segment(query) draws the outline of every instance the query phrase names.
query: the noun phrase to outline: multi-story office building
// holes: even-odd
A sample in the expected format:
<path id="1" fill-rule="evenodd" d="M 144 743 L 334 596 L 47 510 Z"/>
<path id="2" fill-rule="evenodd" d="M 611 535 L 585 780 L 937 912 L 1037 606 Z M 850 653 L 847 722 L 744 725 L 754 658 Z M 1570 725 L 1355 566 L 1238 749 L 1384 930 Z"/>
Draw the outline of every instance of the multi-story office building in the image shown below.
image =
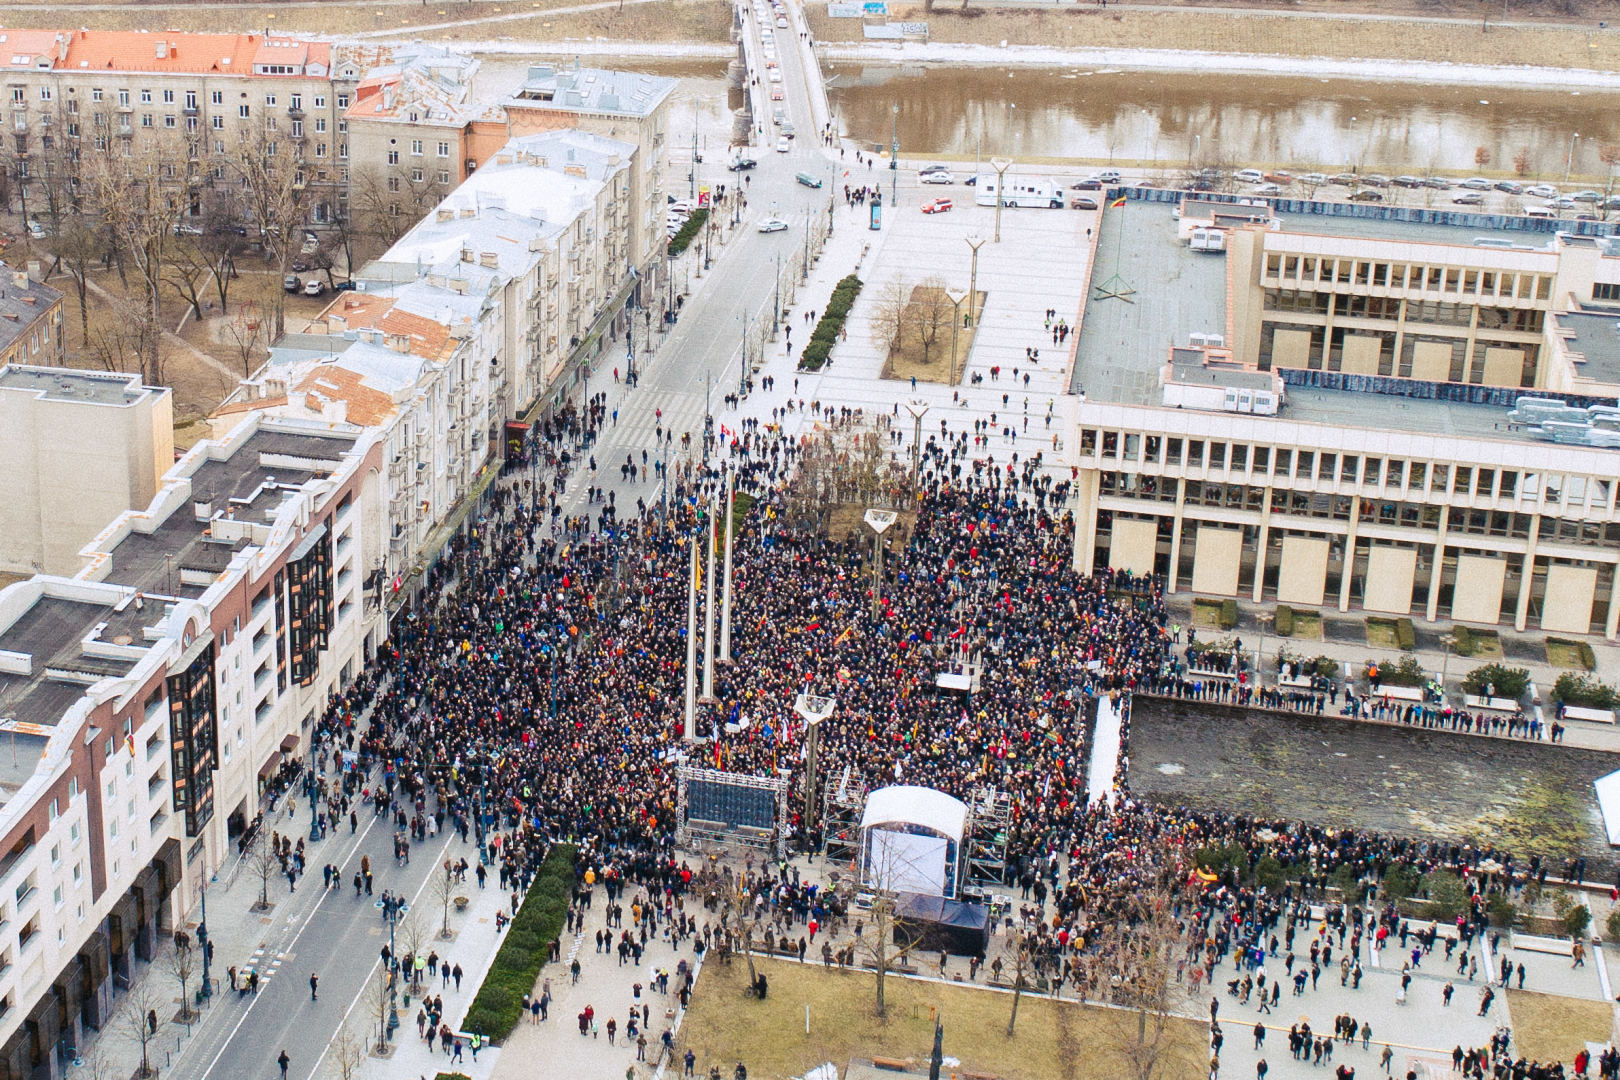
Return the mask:
<path id="1" fill-rule="evenodd" d="M 1132 303 L 1100 298 L 1088 301 L 1075 357 L 1075 383 L 1087 398 L 1079 409 L 1077 564 L 1163 573 L 1172 589 L 1264 601 L 1616 637 L 1620 622 L 1620 505 L 1616 501 L 1620 433 L 1599 402 L 1613 404 L 1620 385 L 1620 309 L 1603 310 L 1619 292 L 1620 251 L 1606 239 L 1498 230 L 1488 218 L 1414 224 L 1368 214 L 1350 218 L 1298 214 L 1229 226 L 1220 251 L 1192 249 L 1168 205 L 1135 204 L 1105 213 L 1097 248 L 1133 290 Z M 1136 320 L 1146 310 L 1155 332 L 1143 334 Z M 1544 404 L 1515 408 L 1521 397 L 1548 399 Z"/>
<path id="2" fill-rule="evenodd" d="M 357 65 L 335 58 L 332 44 L 278 35 L 86 30 L 9 30 L 0 53 L 0 75 L 9 112 L 4 153 L 13 182 L 13 198 L 23 206 L 38 206 L 48 198 L 41 186 L 68 183 L 85 157 L 98 153 L 162 154 L 177 185 L 231 179 L 228 159 L 249 132 L 292 162 L 301 161 L 310 189 L 311 218 L 330 221 L 340 208 L 339 196 L 347 184 L 348 148 L 343 117 L 360 74 Z M 185 208 L 197 213 L 201 206 L 195 197 Z"/>
<path id="3" fill-rule="evenodd" d="M 252 414 L 223 440 L 201 442 L 170 470 L 149 506 L 119 515 L 84 548 L 82 564 L 73 575 L 37 576 L 0 591 L 0 726 L 12 746 L 0 791 L 0 1079 L 53 1076 L 66 1070 L 62 1054 L 108 1020 L 120 991 L 153 955 L 159 934 L 190 910 L 200 887 L 236 850 L 232 841 L 254 822 L 265 786 L 287 763 L 305 759 L 312 725 L 331 695 L 356 676 L 384 634 L 377 589 L 384 521 L 380 445 L 372 434 Z M 86 426 L 100 418 L 87 404 Z"/>
<path id="4" fill-rule="evenodd" d="M 136 375 L 19 365 L 0 366 L 0 495 L 0 571 L 72 574 L 79 566 L 79 550 L 113 518 L 126 510 L 148 505 L 173 462 L 172 392 L 169 388 L 144 386 Z"/>

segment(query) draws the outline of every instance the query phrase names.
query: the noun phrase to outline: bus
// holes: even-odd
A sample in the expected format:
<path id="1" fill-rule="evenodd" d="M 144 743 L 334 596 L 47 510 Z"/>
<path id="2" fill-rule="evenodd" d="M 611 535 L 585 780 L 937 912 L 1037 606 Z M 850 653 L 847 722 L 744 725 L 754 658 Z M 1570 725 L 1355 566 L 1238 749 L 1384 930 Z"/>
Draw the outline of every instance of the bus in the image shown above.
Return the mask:
<path id="1" fill-rule="evenodd" d="M 1000 198 L 1001 205 L 1007 207 L 1064 208 L 1064 190 L 1052 180 L 1007 177 L 1006 188 Z M 997 176 L 993 173 L 981 174 L 975 180 L 977 206 L 997 206 Z"/>

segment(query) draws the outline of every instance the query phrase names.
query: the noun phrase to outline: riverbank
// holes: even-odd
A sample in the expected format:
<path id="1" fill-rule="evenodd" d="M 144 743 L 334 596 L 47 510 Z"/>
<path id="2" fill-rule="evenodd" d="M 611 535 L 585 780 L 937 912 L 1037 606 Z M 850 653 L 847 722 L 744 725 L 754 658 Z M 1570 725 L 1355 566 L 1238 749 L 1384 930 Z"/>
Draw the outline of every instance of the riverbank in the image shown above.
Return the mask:
<path id="1" fill-rule="evenodd" d="M 920 6 L 891 9 L 891 21 L 927 21 L 930 41 L 922 45 L 864 41 L 862 20 L 828 18 L 824 4 L 807 6 L 811 28 L 828 57 L 947 64 L 1042 64 L 1233 75 L 1264 74 L 1556 88 L 1620 88 L 1620 28 L 1518 25 L 1482 30 L 1479 23 L 1428 20 L 1209 11 L 1137 11 L 1087 6 L 1036 10 L 925 10 Z"/>

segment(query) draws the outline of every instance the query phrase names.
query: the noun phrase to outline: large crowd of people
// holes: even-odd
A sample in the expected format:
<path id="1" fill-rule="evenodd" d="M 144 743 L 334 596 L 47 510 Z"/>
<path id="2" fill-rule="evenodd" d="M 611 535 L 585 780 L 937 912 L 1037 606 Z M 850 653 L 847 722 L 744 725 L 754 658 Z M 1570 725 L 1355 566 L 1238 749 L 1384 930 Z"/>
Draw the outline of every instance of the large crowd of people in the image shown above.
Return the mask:
<path id="1" fill-rule="evenodd" d="M 376 668 L 333 703 L 320 725 L 320 766 L 346 775 L 324 789 L 323 813 L 332 825 L 357 812 L 389 813 L 405 838 L 451 828 L 483 845 L 516 905 L 553 842 L 579 844 L 581 872 L 635 895 L 637 919 L 661 917 L 685 938 L 712 940 L 669 903 L 712 879 L 676 848 L 676 764 L 684 759 L 744 773 L 802 776 L 804 723 L 793 703 L 805 691 L 837 699 L 820 735 L 822 775 L 930 786 L 964 799 L 986 786 L 1011 795 L 1007 882 L 1025 904 L 1006 921 L 1045 978 L 1091 998 L 1121 992 L 1104 961 L 1111 927 L 1136 919 L 1144 892 L 1198 886 L 1175 911 L 1188 946 L 1179 979 L 1209 987 L 1222 960 L 1310 929 L 1309 905 L 1341 867 L 1370 882 L 1395 865 L 1459 870 L 1471 890 L 1463 929 L 1483 933 L 1489 893 L 1547 874 L 1544 861 L 1493 848 L 1382 836 L 1351 829 L 1196 813 L 1132 797 L 1124 753 L 1111 802 L 1086 805 L 1086 701 L 1107 694 L 1127 705 L 1135 689 L 1202 697 L 1178 664 L 1158 582 L 1118 572 L 1076 573 L 1066 485 L 1034 458 L 994 454 L 976 431 L 930 433 L 917 455 L 918 488 L 899 501 L 916 509 L 889 545 L 882 588 L 874 600 L 871 534 L 826 535 L 826 518 L 791 505 L 790 477 L 807 444 L 762 421 L 681 438 L 659 427 L 666 454 L 626 461 L 648 486 L 632 515 L 590 487 L 594 518 L 561 513 L 570 483 L 592 484 L 597 432 L 611 420 L 602 401 L 548 422 L 431 571 L 421 603 L 396 625 Z M 701 706 L 697 744 L 682 743 L 690 546 L 702 543 L 726 476 L 750 502 L 735 541 L 731 662 L 716 666 L 714 700 Z M 847 920 L 849 914 L 781 868 L 763 865 L 747 886 L 784 912 L 781 928 Z M 1300 971 L 1346 956 L 1358 969 L 1375 936 L 1401 932 L 1393 909 L 1357 904 L 1338 907 L 1330 928 L 1338 943 Z M 1291 868 L 1284 889 L 1261 891 L 1225 870 L 1202 880 L 1191 876 L 1193 851 L 1225 846 Z M 937 689 L 936 676 L 974 666 L 980 684 L 970 698 Z M 796 400 L 788 407 L 837 427 L 856 418 Z M 1509 1052 L 1467 1052 L 1482 1077 Z M 1307 1032 L 1293 1041 L 1321 1055 L 1323 1035 Z M 819 846 L 794 818 L 794 844 Z"/>

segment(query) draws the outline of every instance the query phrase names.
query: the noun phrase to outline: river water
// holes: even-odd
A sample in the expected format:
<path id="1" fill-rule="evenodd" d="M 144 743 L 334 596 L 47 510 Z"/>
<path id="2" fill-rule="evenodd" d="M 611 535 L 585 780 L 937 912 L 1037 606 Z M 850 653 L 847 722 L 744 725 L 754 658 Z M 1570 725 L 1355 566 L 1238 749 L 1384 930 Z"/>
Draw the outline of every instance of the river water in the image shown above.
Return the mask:
<path id="1" fill-rule="evenodd" d="M 896 126 L 902 155 L 988 156 L 1109 162 L 1239 163 L 1337 170 L 1354 165 L 1371 171 L 1473 174 L 1479 147 L 1489 154 L 1488 170 L 1509 173 L 1522 152 L 1529 174 L 1562 182 L 1566 169 L 1594 181 L 1608 171 L 1598 158 L 1600 146 L 1620 143 L 1620 94 L 1561 90 L 1536 91 L 1280 77 L 1211 78 L 1205 75 L 1093 71 L 1070 68 L 935 68 L 845 61 L 825 64 L 830 101 L 847 134 L 865 143 L 887 145 Z M 585 63 L 675 77 L 679 81 L 672 109 L 672 151 L 690 144 L 695 123 L 702 153 L 720 153 L 729 138 L 729 109 L 739 102 L 728 90 L 723 59 L 592 56 Z M 486 57 L 479 81 L 480 96 L 510 93 L 532 58 Z"/>
<path id="2" fill-rule="evenodd" d="M 1147 161 L 1289 165 L 1335 171 L 1354 164 L 1373 171 L 1474 173 L 1478 147 L 1490 154 L 1490 169 L 1509 173 L 1521 151 L 1531 173 L 1562 181 L 1568 163 L 1577 176 L 1607 174 L 1597 155 L 1602 145 L 1620 143 L 1620 95 L 1610 93 L 1519 90 L 1295 78 L 1092 71 L 1072 68 L 934 68 L 843 62 L 826 64 L 830 100 L 847 133 L 865 143 L 888 145 L 896 119 L 901 152 L 971 158 L 975 154 L 1117 162 Z"/>

